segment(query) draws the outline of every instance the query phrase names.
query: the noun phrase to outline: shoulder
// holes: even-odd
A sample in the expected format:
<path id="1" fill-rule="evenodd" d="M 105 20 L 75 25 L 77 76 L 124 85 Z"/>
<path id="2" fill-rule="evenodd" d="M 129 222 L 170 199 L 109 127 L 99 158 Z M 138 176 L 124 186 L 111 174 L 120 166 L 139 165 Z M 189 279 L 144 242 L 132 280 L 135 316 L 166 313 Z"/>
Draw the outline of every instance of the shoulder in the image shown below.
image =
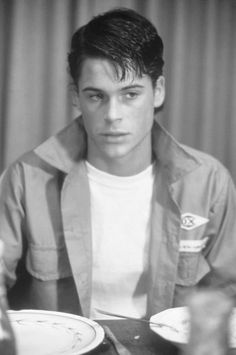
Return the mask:
<path id="1" fill-rule="evenodd" d="M 211 155 L 199 150 L 193 148 L 188 146 L 182 145 L 182 148 L 185 150 L 199 162 L 198 167 L 189 174 L 188 180 L 192 185 L 197 187 L 201 189 L 205 190 L 206 196 L 210 195 L 214 196 L 214 199 L 223 199 L 226 195 L 231 194 L 236 196 L 235 184 L 230 173 L 226 167 L 216 158 Z"/>
<path id="2" fill-rule="evenodd" d="M 181 147 L 192 156 L 199 162 L 199 164 L 198 168 L 203 171 L 207 174 L 213 173 L 222 175 L 223 176 L 230 176 L 230 174 L 228 170 L 223 164 L 223 163 L 213 156 L 200 150 L 198 150 L 189 146 L 182 144 L 181 143 Z"/>
<path id="3" fill-rule="evenodd" d="M 22 155 L 15 161 L 8 166 L 3 172 L 0 177 L 0 193 L 2 194 L 10 190 L 13 192 L 16 191 L 21 192 L 24 190 L 27 183 L 30 179 L 35 180 L 39 179 L 44 180 L 46 176 L 55 176 L 58 174 L 59 170 L 54 167 L 46 162 L 46 161 L 36 154 L 34 150 L 30 150 Z"/>
<path id="4" fill-rule="evenodd" d="M 79 134 L 78 131 L 79 124 L 77 118 L 69 124 L 56 134 L 49 137 L 43 142 L 36 146 L 34 148 L 23 154 L 12 163 L 8 166 L 2 174 L 2 179 L 8 177 L 12 177 L 13 178 L 22 174 L 26 170 L 33 170 L 37 171 L 42 170 L 54 172 L 58 170 L 66 170 L 65 166 L 69 165 L 68 160 L 69 162 L 72 160 L 71 156 L 77 154 L 79 144 L 77 139 Z"/>

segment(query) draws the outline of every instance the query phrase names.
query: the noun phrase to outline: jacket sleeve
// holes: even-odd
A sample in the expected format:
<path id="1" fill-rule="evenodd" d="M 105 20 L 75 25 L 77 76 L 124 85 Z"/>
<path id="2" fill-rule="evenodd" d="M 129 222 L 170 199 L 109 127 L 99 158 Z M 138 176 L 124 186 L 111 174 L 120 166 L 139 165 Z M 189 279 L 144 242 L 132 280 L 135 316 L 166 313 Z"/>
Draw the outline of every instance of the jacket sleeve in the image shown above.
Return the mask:
<path id="1" fill-rule="evenodd" d="M 210 213 L 210 219 L 208 231 L 208 244 L 205 251 L 205 255 L 209 264 L 211 271 L 205 279 L 205 283 L 214 287 L 218 287 L 223 288 L 233 296 L 236 296 L 236 192 L 234 184 L 231 177 L 225 168 L 221 168 L 218 175 L 216 185 L 218 185 L 215 191 L 217 191 Z"/>
<path id="2" fill-rule="evenodd" d="M 7 288 L 13 285 L 16 279 L 16 270 L 18 262 L 22 256 L 23 248 L 23 234 L 25 217 L 23 203 L 23 181 L 20 166 L 17 164 L 12 166 L 1 175 L 0 182 L 0 238 L 4 243 L 4 263 Z"/>

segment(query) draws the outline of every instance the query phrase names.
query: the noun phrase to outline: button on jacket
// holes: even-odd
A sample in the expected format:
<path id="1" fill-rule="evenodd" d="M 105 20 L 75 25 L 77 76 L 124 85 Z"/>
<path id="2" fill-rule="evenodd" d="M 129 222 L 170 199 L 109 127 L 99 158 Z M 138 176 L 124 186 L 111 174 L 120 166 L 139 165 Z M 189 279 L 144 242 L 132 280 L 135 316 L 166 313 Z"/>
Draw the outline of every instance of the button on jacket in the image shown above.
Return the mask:
<path id="1" fill-rule="evenodd" d="M 35 308 L 69 312 L 89 316 L 91 296 L 92 270 L 92 245 L 89 186 L 84 159 L 86 155 L 86 135 L 81 123 L 81 118 L 78 118 L 60 132 L 24 156 L 8 168 L 1 177 L 0 190 L 0 238 L 5 242 L 5 260 L 6 282 L 9 288 L 9 300 L 11 308 Z M 224 287 L 231 294 L 236 294 L 236 194 L 234 185 L 226 169 L 215 159 L 206 154 L 180 144 L 155 121 L 153 128 L 153 153 L 157 161 L 153 200 L 149 263 L 149 276 L 147 316 L 167 308 L 183 305 L 186 295 L 196 287 L 203 285 L 217 287 Z"/>

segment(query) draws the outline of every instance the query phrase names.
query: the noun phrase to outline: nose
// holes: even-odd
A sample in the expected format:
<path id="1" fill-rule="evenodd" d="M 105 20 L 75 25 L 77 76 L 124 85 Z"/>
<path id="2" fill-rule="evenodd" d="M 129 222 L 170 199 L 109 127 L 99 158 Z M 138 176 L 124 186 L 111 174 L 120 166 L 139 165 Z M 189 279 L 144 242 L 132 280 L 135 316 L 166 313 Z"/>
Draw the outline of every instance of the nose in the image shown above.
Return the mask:
<path id="1" fill-rule="evenodd" d="M 107 122 L 111 122 L 115 121 L 120 120 L 122 119 L 121 110 L 121 105 L 117 99 L 115 98 L 113 98 L 109 100 L 107 104 L 107 107 L 105 115 L 105 119 Z"/>

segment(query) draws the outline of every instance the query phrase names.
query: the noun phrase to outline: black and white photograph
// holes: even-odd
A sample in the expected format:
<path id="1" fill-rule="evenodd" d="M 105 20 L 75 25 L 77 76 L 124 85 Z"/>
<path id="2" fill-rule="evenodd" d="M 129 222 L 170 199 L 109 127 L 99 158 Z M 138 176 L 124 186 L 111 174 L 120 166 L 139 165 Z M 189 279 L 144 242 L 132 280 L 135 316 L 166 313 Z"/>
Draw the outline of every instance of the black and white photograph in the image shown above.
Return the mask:
<path id="1" fill-rule="evenodd" d="M 0 355 L 209 355 L 236 355 L 236 70 L 236 0 L 0 0 Z"/>

